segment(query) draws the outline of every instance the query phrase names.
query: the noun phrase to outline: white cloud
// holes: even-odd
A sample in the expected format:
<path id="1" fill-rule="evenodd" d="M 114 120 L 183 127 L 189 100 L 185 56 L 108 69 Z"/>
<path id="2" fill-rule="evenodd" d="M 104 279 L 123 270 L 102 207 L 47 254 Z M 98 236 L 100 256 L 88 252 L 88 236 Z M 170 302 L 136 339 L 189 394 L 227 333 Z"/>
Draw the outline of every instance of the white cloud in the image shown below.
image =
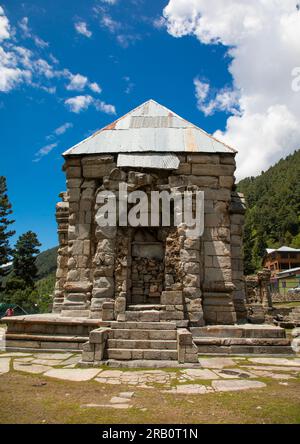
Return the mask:
<path id="1" fill-rule="evenodd" d="M 20 20 L 19 25 L 19 26 L 23 32 L 26 38 L 30 36 L 29 21 L 28 17 L 24 17 Z"/>
<path id="2" fill-rule="evenodd" d="M 89 87 L 93 92 L 97 93 L 101 93 L 102 91 L 101 87 L 97 84 L 99 83 L 94 82 L 93 83 L 89 83 Z"/>
<path id="3" fill-rule="evenodd" d="M 45 48 L 49 46 L 49 43 L 45 41 L 38 36 L 32 33 L 32 32 L 29 26 L 29 21 L 28 17 L 23 17 L 19 22 L 18 24 L 23 33 L 23 35 L 25 38 L 29 38 L 33 40 L 37 47 L 41 48 Z"/>
<path id="4" fill-rule="evenodd" d="M 118 0 L 99 0 L 103 3 L 104 3 L 112 5 L 116 4 Z"/>
<path id="5" fill-rule="evenodd" d="M 109 14 L 105 13 L 103 13 L 101 18 L 100 21 L 101 26 L 107 29 L 110 33 L 114 33 L 122 27 L 121 23 L 113 19 Z"/>
<path id="6" fill-rule="evenodd" d="M 60 135 L 64 134 L 67 130 L 73 127 L 73 124 L 69 122 L 66 122 L 66 123 L 62 125 L 54 130 L 55 135 L 59 136 Z"/>
<path id="7" fill-rule="evenodd" d="M 9 39 L 10 37 L 10 27 L 9 22 L 4 12 L 4 10 L 0 5 L 0 42 L 5 39 Z"/>
<path id="8" fill-rule="evenodd" d="M 58 146 L 58 142 L 57 142 L 45 146 L 40 149 L 35 155 L 34 163 L 40 161 L 41 158 L 49 154 L 52 150 Z"/>
<path id="9" fill-rule="evenodd" d="M 83 91 L 85 88 L 88 82 L 88 78 L 79 74 L 73 75 L 71 73 L 70 78 L 70 82 L 67 86 L 66 89 L 68 90 Z"/>
<path id="10" fill-rule="evenodd" d="M 107 114 L 116 114 L 116 110 L 114 105 L 108 104 L 102 101 L 98 100 L 95 101 L 95 106 L 97 110 L 103 112 Z"/>
<path id="11" fill-rule="evenodd" d="M 198 103 L 200 106 L 205 101 L 208 95 L 210 87 L 209 83 L 203 82 L 198 78 L 195 78 L 194 80 L 195 92 Z"/>
<path id="12" fill-rule="evenodd" d="M 162 17 L 158 17 L 153 20 L 153 24 L 154 28 L 158 29 L 162 29 L 166 27 L 166 20 L 165 18 L 161 16 Z"/>
<path id="13" fill-rule="evenodd" d="M 18 57 L 16 53 L 9 51 L 5 51 L 0 45 L 0 92 L 8 92 L 15 88 L 16 86 L 24 81 L 31 81 L 31 72 L 27 69 L 21 69 L 18 65 Z"/>
<path id="14" fill-rule="evenodd" d="M 238 91 L 230 88 L 226 87 L 216 92 L 212 90 L 209 83 L 203 82 L 198 78 L 195 78 L 194 81 L 195 90 L 195 94 L 197 101 L 197 108 L 201 111 L 207 116 L 213 115 L 217 111 L 227 112 L 235 115 L 239 114 L 239 100 L 240 96 Z"/>
<path id="15" fill-rule="evenodd" d="M 45 41 L 39 37 L 37 36 L 33 36 L 33 39 L 37 47 L 41 48 L 45 48 L 49 46 L 49 43 Z"/>
<path id="16" fill-rule="evenodd" d="M 238 178 L 259 173 L 284 156 L 300 148 L 300 93 L 292 90 L 292 70 L 299 65 L 300 55 L 300 10 L 296 8 L 297 0 L 254 0 L 248 2 L 238 0 L 170 0 L 163 13 L 167 23 L 167 30 L 174 37 L 193 35 L 205 44 L 221 44 L 228 47 L 228 53 L 231 58 L 229 69 L 232 76 L 233 88 L 225 87 L 219 91 L 215 91 L 210 87 L 205 98 L 200 95 L 204 93 L 195 83 L 198 108 L 208 115 L 218 110 L 230 112 L 236 115 L 228 117 L 225 132 L 217 131 L 215 135 L 240 151 L 237 157 L 238 169 Z"/>
<path id="17" fill-rule="evenodd" d="M 81 74 L 74 74 L 68 69 L 64 68 L 58 69 L 59 62 L 51 53 L 47 55 L 48 60 L 39 56 L 46 44 L 41 39 L 37 41 L 38 38 L 32 33 L 29 27 L 29 21 L 27 17 L 23 17 L 19 23 L 19 28 L 21 29 L 23 37 L 33 39 L 40 49 L 29 49 L 19 44 L 18 39 L 18 34 L 10 35 L 10 25 L 2 7 L 0 7 L 0 92 L 8 93 L 22 84 L 37 88 L 50 94 L 55 94 L 59 85 L 58 81 L 69 80 L 66 89 L 72 91 L 83 91 L 89 88 L 93 93 L 98 94 L 102 92 L 101 86 L 96 82 L 90 82 L 89 79 Z M 110 114 L 115 114 L 115 109 L 114 105 L 108 104 L 95 98 L 88 94 L 84 94 L 64 100 L 65 105 L 73 112 L 78 113 L 92 105 L 99 111 Z M 56 129 L 52 135 L 48 136 L 48 140 L 52 139 L 56 136 L 61 134 L 73 125 L 68 123 L 66 125 Z M 41 152 L 45 152 L 50 145 L 46 145 Z"/>
<path id="18" fill-rule="evenodd" d="M 68 107 L 70 111 L 75 113 L 79 113 L 83 110 L 86 110 L 90 105 L 93 101 L 93 98 L 89 95 L 81 95 L 71 98 L 65 100 L 65 103 Z"/>
<path id="19" fill-rule="evenodd" d="M 79 113 L 88 109 L 91 104 L 99 111 L 103 112 L 107 114 L 116 114 L 116 110 L 114 105 L 108 104 L 104 102 L 94 98 L 89 95 L 82 95 L 71 98 L 65 100 L 65 105 L 69 108 L 70 112 Z"/>
<path id="20" fill-rule="evenodd" d="M 123 79 L 126 83 L 125 93 L 128 94 L 130 94 L 132 91 L 135 85 L 131 80 L 132 79 L 128 76 L 124 76 L 126 77 L 123 77 Z"/>
<path id="21" fill-rule="evenodd" d="M 88 38 L 90 38 L 92 36 L 92 32 L 88 29 L 87 24 L 87 23 L 82 21 L 74 24 L 75 28 L 78 33 L 83 35 Z"/>

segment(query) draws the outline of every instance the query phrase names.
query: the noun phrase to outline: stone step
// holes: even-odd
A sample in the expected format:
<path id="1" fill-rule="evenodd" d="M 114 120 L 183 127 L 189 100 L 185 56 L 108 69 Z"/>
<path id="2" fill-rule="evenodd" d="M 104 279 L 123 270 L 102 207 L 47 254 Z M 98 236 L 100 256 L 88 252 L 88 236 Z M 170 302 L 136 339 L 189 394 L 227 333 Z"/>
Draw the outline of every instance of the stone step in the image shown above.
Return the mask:
<path id="1" fill-rule="evenodd" d="M 289 346 L 266 346 L 234 345 L 230 346 L 210 345 L 198 345 L 198 350 L 199 354 L 228 355 L 261 354 L 274 355 L 281 354 L 288 355 L 293 354 L 293 349 Z"/>
<path id="2" fill-rule="evenodd" d="M 151 330 L 141 329 L 124 329 L 112 329 L 108 336 L 112 339 L 119 339 L 142 340 L 177 340 L 177 334 L 176 330 L 163 330 L 155 329 Z"/>
<path id="3" fill-rule="evenodd" d="M 44 335 L 22 334 L 7 334 L 6 337 L 5 346 L 6 350 L 40 350 L 64 350 L 77 351 L 82 350 L 83 344 L 89 340 L 88 336 L 78 336 L 56 335 Z"/>
<path id="4" fill-rule="evenodd" d="M 138 340 L 116 339 L 108 339 L 108 349 L 126 349 L 130 350 L 139 349 L 137 350 L 144 349 L 168 350 L 177 350 L 177 340 Z"/>
<path id="5" fill-rule="evenodd" d="M 111 324 L 111 328 L 114 329 L 124 329 L 145 330 L 176 330 L 176 323 L 174 322 L 124 322 L 112 321 Z"/>
<path id="6" fill-rule="evenodd" d="M 229 326 L 223 325 L 200 327 L 191 327 L 190 329 L 192 333 L 194 338 L 202 337 L 209 338 L 209 337 L 214 338 L 285 338 L 285 330 L 279 327 L 272 326 L 266 325 L 260 325 L 246 324 L 244 325 L 239 325 Z"/>
<path id="7" fill-rule="evenodd" d="M 246 346 L 290 346 L 290 340 L 283 338 L 208 338 L 203 337 L 199 338 L 193 338 L 194 342 L 197 346 L 206 345 L 229 346 L 235 345 Z"/>
<path id="8" fill-rule="evenodd" d="M 135 305 L 129 305 L 128 307 L 128 311 L 144 311 L 155 310 L 157 311 L 162 310 L 166 310 L 166 305 L 156 304 L 137 304 Z"/>
<path id="9" fill-rule="evenodd" d="M 108 359 L 120 360 L 124 361 L 131 360 L 170 360 L 174 361 L 178 359 L 178 354 L 177 350 L 172 350 L 138 349 L 113 349 L 107 348 L 107 355 Z"/>
<path id="10" fill-rule="evenodd" d="M 148 322 L 159 322 L 160 320 L 160 311 L 158 310 L 144 310 L 142 311 L 126 311 L 125 314 L 125 320 L 135 322 L 133 321 Z"/>
<path id="11" fill-rule="evenodd" d="M 57 316 L 46 317 L 33 315 L 33 316 L 18 317 L 8 318 L 7 323 L 8 326 L 7 333 L 23 334 L 48 334 L 53 335 L 84 336 L 88 336 L 90 331 L 100 326 L 105 326 L 109 324 L 101 321 L 100 323 L 89 319 L 68 319 Z"/>

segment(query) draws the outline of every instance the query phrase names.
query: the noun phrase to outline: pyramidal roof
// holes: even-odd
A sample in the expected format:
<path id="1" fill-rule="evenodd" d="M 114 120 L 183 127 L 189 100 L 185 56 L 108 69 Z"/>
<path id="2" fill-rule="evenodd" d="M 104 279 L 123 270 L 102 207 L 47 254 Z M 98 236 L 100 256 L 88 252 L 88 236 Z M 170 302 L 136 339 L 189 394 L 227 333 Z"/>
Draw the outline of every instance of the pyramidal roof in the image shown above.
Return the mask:
<path id="1" fill-rule="evenodd" d="M 149 100 L 136 108 L 125 115 L 63 153 L 64 156 L 75 155 L 101 154 L 105 153 L 156 152 L 191 152 L 214 153 L 228 153 L 235 154 L 236 150 L 219 141 L 204 131 L 153 100 Z"/>

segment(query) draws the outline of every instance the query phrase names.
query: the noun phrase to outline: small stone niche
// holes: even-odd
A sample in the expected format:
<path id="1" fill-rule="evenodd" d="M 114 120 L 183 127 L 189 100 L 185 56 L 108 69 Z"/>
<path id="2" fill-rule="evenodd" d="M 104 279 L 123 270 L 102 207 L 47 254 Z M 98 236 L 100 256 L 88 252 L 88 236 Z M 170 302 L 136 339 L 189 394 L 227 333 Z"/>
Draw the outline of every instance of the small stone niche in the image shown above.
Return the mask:
<path id="1" fill-rule="evenodd" d="M 164 243 L 158 240 L 156 230 L 140 229 L 134 234 L 131 247 L 132 264 L 131 269 L 131 304 L 160 304 L 160 299 L 164 284 L 164 262 L 165 250 Z"/>

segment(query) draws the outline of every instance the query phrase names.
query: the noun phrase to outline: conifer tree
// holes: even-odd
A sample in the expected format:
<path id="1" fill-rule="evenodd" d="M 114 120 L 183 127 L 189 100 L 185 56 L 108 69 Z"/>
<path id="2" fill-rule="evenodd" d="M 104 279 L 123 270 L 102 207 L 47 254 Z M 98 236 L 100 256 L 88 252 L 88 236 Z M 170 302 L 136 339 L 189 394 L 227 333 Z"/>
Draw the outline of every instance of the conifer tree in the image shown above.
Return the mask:
<path id="1" fill-rule="evenodd" d="M 13 267 L 15 276 L 25 282 L 27 286 L 34 288 L 34 281 L 37 275 L 36 257 L 40 252 L 39 248 L 41 245 L 38 240 L 37 236 L 33 231 L 29 231 L 20 236 L 16 244 L 15 249 L 13 253 Z"/>
<path id="2" fill-rule="evenodd" d="M 14 223 L 14 220 L 11 220 L 10 217 L 12 213 L 12 206 L 9 201 L 7 191 L 6 179 L 4 176 L 0 176 L 0 279 L 7 274 L 7 270 L 2 266 L 7 264 L 11 260 L 12 252 L 9 242 L 10 237 L 14 235 L 16 231 L 9 230 L 9 226 Z M 0 282 L 0 292 L 2 287 Z"/>

